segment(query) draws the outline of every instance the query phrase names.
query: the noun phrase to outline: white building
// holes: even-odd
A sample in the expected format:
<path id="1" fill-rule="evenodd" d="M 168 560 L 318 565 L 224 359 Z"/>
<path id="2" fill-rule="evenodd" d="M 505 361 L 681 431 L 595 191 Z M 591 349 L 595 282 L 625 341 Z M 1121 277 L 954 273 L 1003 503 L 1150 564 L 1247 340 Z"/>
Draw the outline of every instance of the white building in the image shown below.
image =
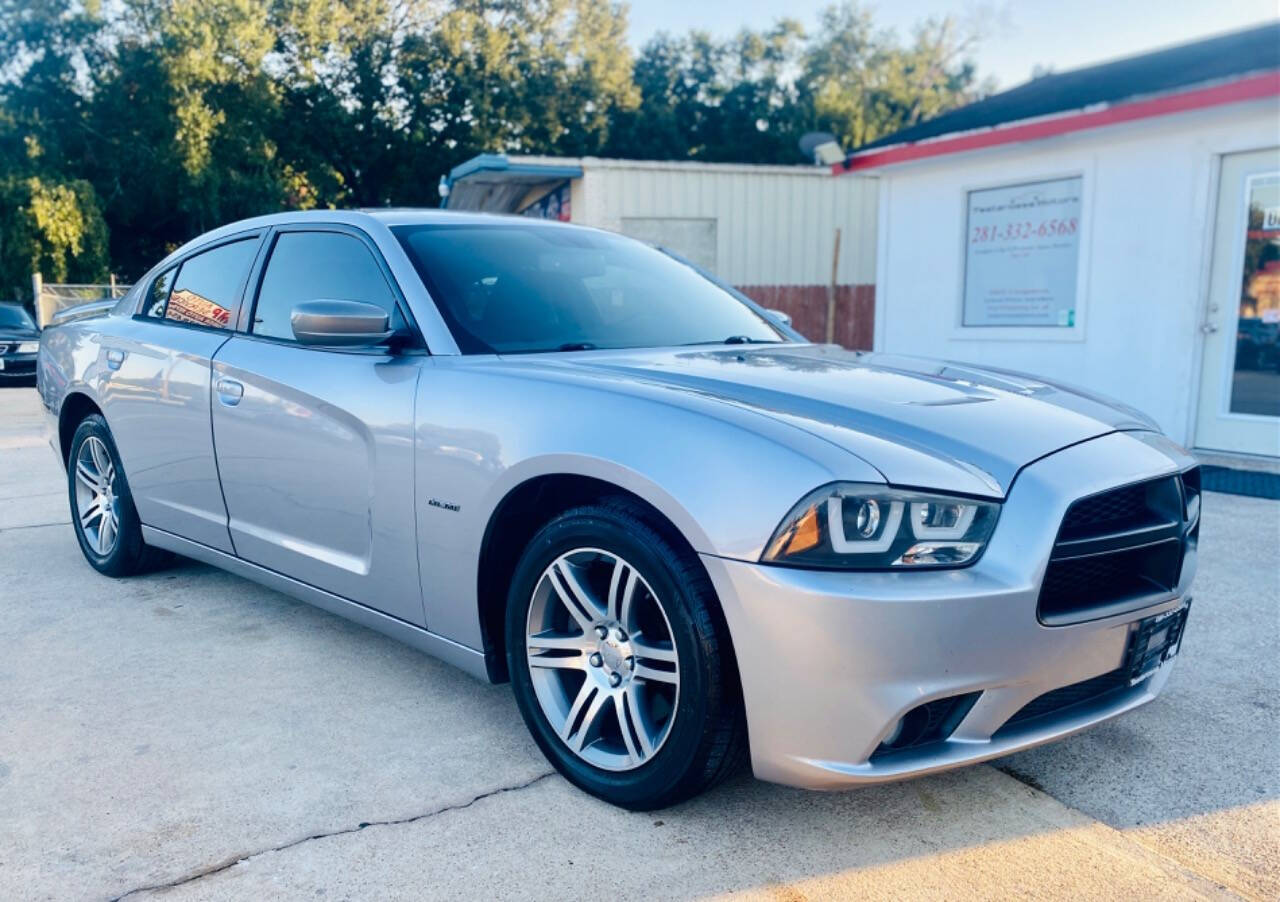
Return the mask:
<path id="1" fill-rule="evenodd" d="M 457 166 L 441 184 L 446 207 L 457 210 L 481 210 L 542 216 L 613 230 L 672 250 L 734 285 L 762 305 L 788 312 L 798 330 L 815 340 L 824 340 L 829 299 L 835 302 L 834 340 L 851 348 L 870 348 L 873 333 L 876 205 L 876 180 L 856 177 L 834 180 L 826 167 L 750 165 L 527 156 L 481 155 Z M 841 232 L 837 255 L 836 231 Z"/>
<path id="2" fill-rule="evenodd" d="M 1153 415 L 1170 436 L 1190 446 L 1238 455 L 1280 456 L 1280 25 L 1275 24 L 1088 68 L 1044 77 L 858 149 L 837 171 L 880 176 L 874 348 L 878 350 L 933 356 L 1025 371 L 1115 396 Z"/>

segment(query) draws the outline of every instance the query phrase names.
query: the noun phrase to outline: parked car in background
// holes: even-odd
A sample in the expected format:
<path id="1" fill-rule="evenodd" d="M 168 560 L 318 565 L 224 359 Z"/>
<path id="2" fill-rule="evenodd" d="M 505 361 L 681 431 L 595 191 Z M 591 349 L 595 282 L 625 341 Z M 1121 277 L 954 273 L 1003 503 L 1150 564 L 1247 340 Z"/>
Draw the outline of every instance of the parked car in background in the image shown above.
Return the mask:
<path id="1" fill-rule="evenodd" d="M 1267 322 L 1260 318 L 1240 318 L 1237 329 L 1236 368 L 1253 370 L 1266 369 L 1275 369 L 1280 367 L 1280 323 Z"/>
<path id="2" fill-rule="evenodd" d="M 523 718 L 545 755 L 574 784 L 616 804 L 641 810 L 675 803 L 717 782 L 747 750 L 758 777 L 799 786 L 835 789 L 973 763 L 1058 738 L 1150 702 L 1166 683 L 1187 616 L 1200 519 L 1197 463 L 1135 410 L 1036 378 L 945 362 L 858 353 L 809 343 L 767 312 L 671 257 L 619 235 L 537 220 L 415 211 L 310 212 L 239 221 L 196 239 L 157 264 L 110 312 L 49 327 L 42 342 L 40 391 L 67 479 L 74 531 L 87 562 L 108 577 L 130 576 L 172 551 L 228 569 L 390 634 L 492 681 L 511 680 Z"/>
<path id="3" fill-rule="evenodd" d="M 0 384 L 18 380 L 34 380 L 40 332 L 34 320 L 23 306 L 16 303 L 0 303 Z"/>

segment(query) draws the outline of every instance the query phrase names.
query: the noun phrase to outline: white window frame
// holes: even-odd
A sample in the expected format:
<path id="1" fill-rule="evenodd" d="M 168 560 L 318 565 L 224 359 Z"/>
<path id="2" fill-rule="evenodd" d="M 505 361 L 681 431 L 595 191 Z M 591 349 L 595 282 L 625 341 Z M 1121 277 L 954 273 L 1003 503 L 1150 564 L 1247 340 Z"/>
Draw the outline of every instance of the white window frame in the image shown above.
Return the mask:
<path id="1" fill-rule="evenodd" d="M 1235 412 L 1230 409 L 1234 382 L 1237 349 L 1229 343 L 1224 348 L 1218 377 L 1219 383 L 1217 416 L 1223 419 L 1268 424 L 1277 423 L 1277 418 L 1269 415 Z M 1248 229 L 1247 222 L 1237 229 L 1232 239 L 1230 274 L 1235 279 L 1242 279 Z M 1260 172 L 1247 175 L 1244 180 L 1241 199 L 1243 208 L 1248 209 L 1254 183 L 1265 178 L 1275 178 L 1275 173 Z M 1239 301 L 1237 297 L 1230 319 L 1230 328 L 1224 332 L 1227 342 L 1235 341 L 1229 337 L 1239 334 Z M 1220 163 L 1218 178 L 1221 178 Z"/>
<path id="2" fill-rule="evenodd" d="M 958 280 L 951 339 L 955 341 L 1066 342 L 1081 342 L 1085 341 L 1090 293 L 1091 253 L 1092 247 L 1095 168 L 1091 160 L 1079 160 L 1076 165 L 1060 168 L 1044 168 L 1028 169 L 999 180 L 965 184 L 959 190 L 960 221 Z M 963 323 L 968 262 L 970 196 L 972 192 L 1026 185 L 1069 178 L 1081 178 L 1081 203 L 1076 282 L 1075 317 L 1073 326 L 967 326 Z"/>

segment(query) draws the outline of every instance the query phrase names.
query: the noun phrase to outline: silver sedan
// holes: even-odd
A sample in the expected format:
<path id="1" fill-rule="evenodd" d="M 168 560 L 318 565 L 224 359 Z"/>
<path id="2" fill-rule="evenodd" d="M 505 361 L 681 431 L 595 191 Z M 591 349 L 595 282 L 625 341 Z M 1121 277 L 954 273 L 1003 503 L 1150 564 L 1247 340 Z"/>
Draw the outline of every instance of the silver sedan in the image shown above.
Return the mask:
<path id="1" fill-rule="evenodd" d="M 976 762 L 1063 736 L 1151 701 L 1166 681 L 1186 623 L 1200 517 L 1196 462 L 1141 414 L 1112 402 L 1025 376 L 951 363 L 864 354 L 805 342 L 785 321 L 677 257 L 606 232 L 521 219 L 390 211 L 292 213 L 239 222 L 199 237 L 157 264 L 114 308 L 71 317 L 43 332 L 37 374 L 56 452 L 64 462 L 76 536 L 89 564 L 109 577 L 127 577 L 177 554 L 220 566 L 386 633 L 492 681 L 510 680 L 531 735 L 568 780 L 615 804 L 642 810 L 672 804 L 713 785 L 747 755 L 759 778 L 812 788 L 846 787 Z"/>

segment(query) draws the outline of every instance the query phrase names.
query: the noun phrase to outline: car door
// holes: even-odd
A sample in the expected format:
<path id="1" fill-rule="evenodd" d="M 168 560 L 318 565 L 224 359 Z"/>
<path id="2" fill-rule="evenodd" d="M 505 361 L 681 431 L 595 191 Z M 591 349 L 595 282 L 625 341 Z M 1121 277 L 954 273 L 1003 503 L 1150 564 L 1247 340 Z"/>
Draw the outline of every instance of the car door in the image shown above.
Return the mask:
<path id="1" fill-rule="evenodd" d="M 142 523 L 226 552 L 233 551 L 227 529 L 227 516 L 215 463 L 210 417 L 210 376 L 212 356 L 231 336 L 243 291 L 263 237 L 259 232 L 239 235 L 197 250 L 150 278 L 133 318 L 99 337 L 100 350 L 107 376 L 100 393 L 103 409 L 122 460 Z"/>
<path id="2" fill-rule="evenodd" d="M 413 414 L 418 379 L 424 360 L 419 339 L 399 348 L 331 349 L 300 345 L 291 334 L 290 315 L 295 304 L 321 299 L 354 300 L 384 306 L 400 334 L 413 334 L 392 279 L 375 247 L 357 229 L 312 226 L 276 230 L 269 238 L 269 250 L 253 279 L 258 285 L 251 316 L 242 316 L 243 329 L 218 350 L 213 363 L 213 432 L 229 528 L 238 557 L 414 624 L 425 623 L 418 576 L 414 504 Z"/>

